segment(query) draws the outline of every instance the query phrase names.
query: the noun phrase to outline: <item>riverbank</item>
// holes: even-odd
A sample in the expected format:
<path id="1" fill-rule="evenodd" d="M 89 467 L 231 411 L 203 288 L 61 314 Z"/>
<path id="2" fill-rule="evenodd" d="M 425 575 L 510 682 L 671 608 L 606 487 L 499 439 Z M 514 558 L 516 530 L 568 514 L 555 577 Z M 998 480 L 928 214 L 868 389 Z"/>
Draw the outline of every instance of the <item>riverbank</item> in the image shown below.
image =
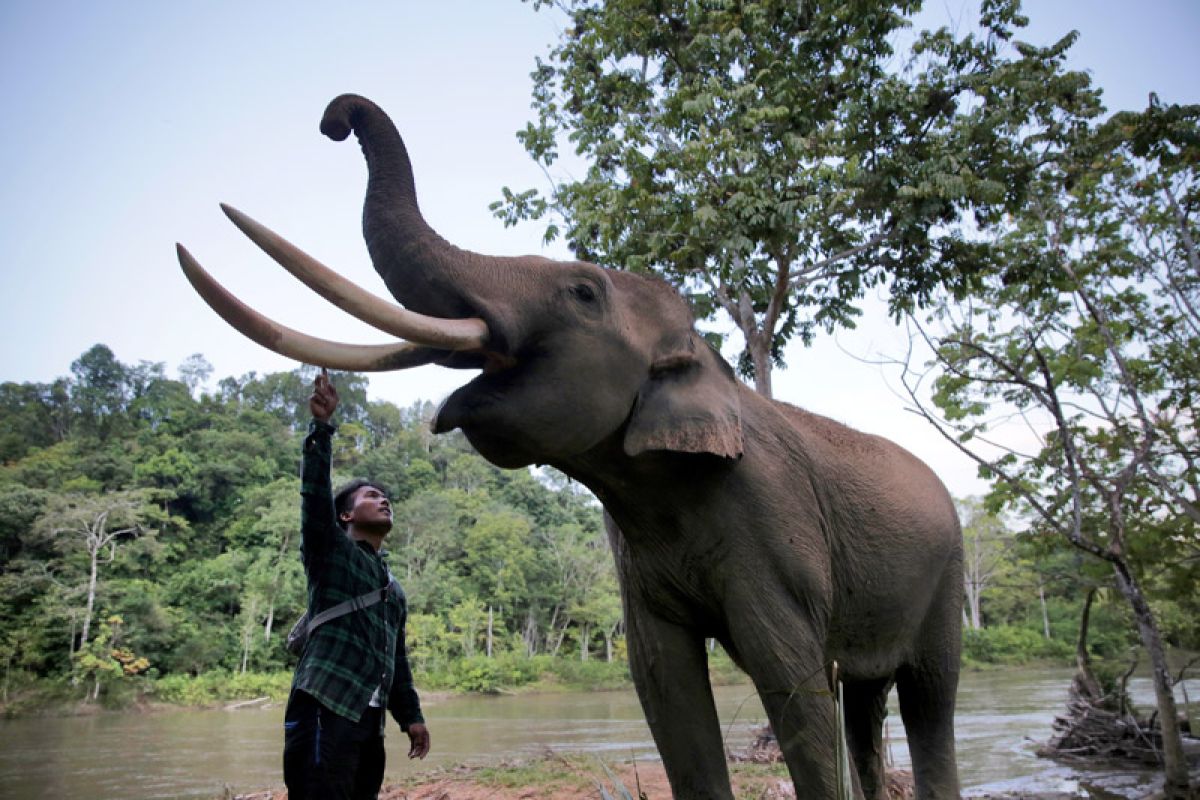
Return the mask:
<path id="1" fill-rule="evenodd" d="M 661 761 L 606 763 L 594 758 L 547 753 L 537 758 L 520 761 L 507 761 L 487 766 L 456 766 L 425 774 L 418 778 L 384 786 L 378 800 L 598 800 L 603 797 L 602 790 L 615 799 L 644 797 L 648 800 L 665 800 L 672 796 Z M 731 762 L 729 767 L 736 800 L 794 800 L 796 795 L 783 765 Z M 1070 800 L 1080 795 L 1056 791 L 1022 792 L 967 795 L 978 800 Z M 911 773 L 900 770 L 888 773 L 888 800 L 911 800 L 913 793 Z M 248 794 L 225 793 L 215 800 L 287 800 L 287 790 L 267 790 Z"/>
<path id="2" fill-rule="evenodd" d="M 213 800 L 229 785 L 228 796 L 281 786 L 282 703 L 273 701 L 238 706 L 239 702 L 204 711 L 158 706 L 146 713 L 92 713 L 79 716 L 43 716 L 0 721 L 0 786 L 13 797 L 135 797 L 147 800 Z M 639 770 L 655 758 L 655 749 L 634 691 L 609 691 L 426 695 L 434 750 L 423 763 L 406 760 L 407 740 L 389 725 L 387 786 L 414 790 L 465 777 L 454 765 L 488 766 L 517 764 L 512 759 L 534 760 L 548 752 L 578 754 L 584 768 L 576 784 L 591 792 L 582 796 L 599 800 L 592 781 L 604 777 L 601 760 L 611 765 L 636 757 Z M 1036 757 L 1035 748 L 1050 735 L 1053 718 L 1063 707 L 1071 671 L 1061 669 L 971 672 L 963 675 L 957 709 L 960 772 L 967 794 L 1069 791 L 1082 785 L 1122 789 L 1097 797 L 1141 797 L 1134 789 L 1153 785 L 1154 771 L 1053 762 Z M 736 752 L 756 740 L 766 717 L 751 685 L 744 683 L 714 688 L 714 696 L 727 746 Z M 898 769 L 908 769 L 909 756 L 893 703 L 887 734 L 888 756 Z M 509 772 L 483 785 L 491 790 L 502 780 L 532 800 L 541 796 L 528 780 L 529 772 Z M 1154 695 L 1148 680 L 1134 678 L 1130 693 L 1140 707 Z M 668 793 L 648 793 L 649 800 L 666 800 Z M 1191 697 L 1200 696 L 1200 687 L 1192 686 Z M 495 795 L 504 800 L 508 788 Z"/>
<path id="3" fill-rule="evenodd" d="M 13 679 L 0 706 L 0 718 L 11 719 L 48 716 L 87 716 L 107 712 L 149 713 L 166 709 L 222 709 L 255 702 L 285 703 L 293 677 L 290 669 L 271 672 L 237 672 L 215 671 L 197 675 L 173 675 L 157 678 L 138 676 L 104 684 L 97 700 L 89 699 L 90 688 L 66 679 Z M 538 694 L 631 689 L 633 685 L 626 662 L 587 661 L 551 657 L 515 658 L 507 654 L 495 658 L 473 657 L 419 672 L 422 699 L 480 695 Z M 710 680 L 714 687 L 746 683 L 746 675 L 719 649 L 710 657 Z M 964 662 L 964 671 L 1002 671 L 1017 668 L 1062 668 L 1065 664 L 1050 659 L 1009 663 Z"/>

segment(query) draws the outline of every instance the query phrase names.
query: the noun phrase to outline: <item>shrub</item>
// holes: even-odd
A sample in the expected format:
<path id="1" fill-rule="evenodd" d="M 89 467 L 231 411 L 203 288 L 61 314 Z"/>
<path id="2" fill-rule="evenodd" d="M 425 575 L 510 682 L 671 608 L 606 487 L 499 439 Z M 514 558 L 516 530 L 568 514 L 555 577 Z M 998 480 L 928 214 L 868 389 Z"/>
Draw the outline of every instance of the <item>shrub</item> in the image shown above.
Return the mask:
<path id="1" fill-rule="evenodd" d="M 968 629 L 963 631 L 963 654 L 967 661 L 995 664 L 1018 664 L 1039 658 L 1061 659 L 1070 657 L 1074 651 L 1073 644 L 1057 639 L 1047 639 L 1039 632 L 1025 628 L 1003 625 L 976 630 Z"/>
<path id="2" fill-rule="evenodd" d="M 177 674 L 169 675 L 154 681 L 150 691 L 155 698 L 163 702 L 192 706 L 202 706 L 220 702 L 251 699 L 267 696 L 277 700 L 285 699 L 289 693 L 292 676 L 290 672 L 283 671 L 268 673 L 231 673 L 216 671 L 196 676 Z"/>

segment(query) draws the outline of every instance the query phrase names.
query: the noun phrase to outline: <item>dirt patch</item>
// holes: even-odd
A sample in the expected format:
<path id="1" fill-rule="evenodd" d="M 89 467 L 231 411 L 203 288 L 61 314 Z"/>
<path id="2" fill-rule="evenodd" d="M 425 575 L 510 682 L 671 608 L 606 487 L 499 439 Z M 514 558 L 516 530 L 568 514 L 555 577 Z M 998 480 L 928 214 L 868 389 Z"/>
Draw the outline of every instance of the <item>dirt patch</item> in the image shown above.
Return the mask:
<path id="1" fill-rule="evenodd" d="M 383 788 L 378 800 L 584 800 L 600 800 L 602 787 L 613 797 L 621 797 L 618 788 L 623 785 L 635 799 L 641 794 L 649 800 L 666 800 L 672 796 L 661 762 L 616 763 L 604 764 L 594 759 L 550 754 L 528 761 L 512 761 L 484 767 L 450 767 Z M 791 800 L 796 797 L 789 779 L 778 770 L 731 765 L 732 779 L 736 795 L 757 800 Z M 228 800 L 287 800 L 286 790 L 232 796 Z"/>

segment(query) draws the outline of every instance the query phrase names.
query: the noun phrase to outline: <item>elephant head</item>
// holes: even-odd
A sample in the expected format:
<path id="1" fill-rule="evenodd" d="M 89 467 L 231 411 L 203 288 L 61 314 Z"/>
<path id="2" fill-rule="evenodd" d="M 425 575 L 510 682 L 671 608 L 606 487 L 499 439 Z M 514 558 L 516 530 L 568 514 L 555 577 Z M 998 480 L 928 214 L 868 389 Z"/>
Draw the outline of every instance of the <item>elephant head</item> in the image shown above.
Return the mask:
<path id="1" fill-rule="evenodd" d="M 377 105 L 357 95 L 343 95 L 329 103 L 320 130 L 338 142 L 355 132 L 367 160 L 369 175 L 363 218 L 364 234 L 373 265 L 403 309 L 360 289 L 244 215 L 226 206 L 226 213 L 254 241 L 309 286 L 350 313 L 407 342 L 373 347 L 347 345 L 311 338 L 258 315 L 219 286 L 180 245 L 180 262 L 196 289 L 214 309 L 241 332 L 270 349 L 310 363 L 341 369 L 386 370 L 436 362 L 447 367 L 481 369 L 481 373 L 445 400 L 433 425 L 438 433 L 460 428 L 480 453 L 502 468 L 547 463 L 564 468 L 589 461 L 589 454 L 604 446 L 624 458 L 654 451 L 709 454 L 736 460 L 743 452 L 738 383 L 729 367 L 695 330 L 693 317 L 682 298 L 664 282 L 579 261 L 561 262 L 538 257 L 491 257 L 462 250 L 445 241 L 430 228 L 419 211 L 409 157 L 394 124 Z"/>

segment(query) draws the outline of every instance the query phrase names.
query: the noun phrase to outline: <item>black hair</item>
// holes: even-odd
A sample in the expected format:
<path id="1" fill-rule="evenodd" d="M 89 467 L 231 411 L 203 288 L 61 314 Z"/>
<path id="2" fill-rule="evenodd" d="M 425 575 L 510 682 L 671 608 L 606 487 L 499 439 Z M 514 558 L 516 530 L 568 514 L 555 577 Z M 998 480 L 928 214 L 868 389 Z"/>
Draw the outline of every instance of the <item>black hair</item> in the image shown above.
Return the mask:
<path id="1" fill-rule="evenodd" d="M 351 501 L 358 490 L 369 486 L 382 492 L 385 496 L 389 496 L 387 489 L 377 482 L 361 478 L 357 478 L 350 481 L 339 488 L 334 497 L 334 504 L 337 523 L 342 529 L 346 530 L 346 524 L 340 516 L 351 509 Z"/>

